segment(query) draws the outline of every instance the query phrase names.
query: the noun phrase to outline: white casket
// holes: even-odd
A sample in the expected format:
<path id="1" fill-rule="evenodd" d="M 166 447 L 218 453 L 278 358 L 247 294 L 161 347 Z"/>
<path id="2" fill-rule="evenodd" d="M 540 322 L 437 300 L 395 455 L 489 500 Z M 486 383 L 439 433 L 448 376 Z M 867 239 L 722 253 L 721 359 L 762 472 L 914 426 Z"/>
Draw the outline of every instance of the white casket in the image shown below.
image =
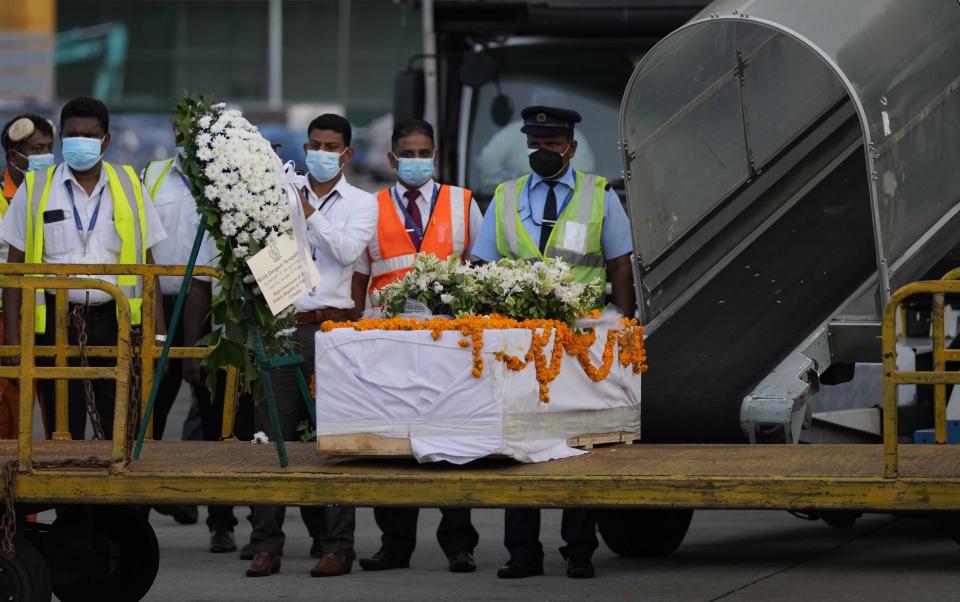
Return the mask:
<path id="1" fill-rule="evenodd" d="M 532 334 L 528 328 L 483 330 L 483 368 L 479 379 L 472 374 L 472 349 L 461 347 L 462 334 L 447 330 L 435 341 L 430 331 L 355 330 L 347 327 L 316 334 L 316 403 L 318 446 L 320 453 L 359 455 L 386 447 L 412 454 L 419 462 L 445 461 L 460 464 L 489 455 L 502 455 L 524 462 L 537 462 L 585 453 L 567 445 L 568 438 L 593 433 L 625 433 L 640 437 L 640 375 L 619 361 L 619 349 L 614 345 L 614 362 L 608 377 L 595 383 L 586 375 L 577 358 L 564 353 L 559 374 L 549 385 L 549 402 L 542 402 L 533 361 L 520 371 L 511 370 L 495 355 L 500 351 L 523 358 L 530 347 Z M 599 328 L 589 356 L 594 367 L 602 364 L 607 331 Z M 548 359 L 552 341 L 545 349 Z"/>

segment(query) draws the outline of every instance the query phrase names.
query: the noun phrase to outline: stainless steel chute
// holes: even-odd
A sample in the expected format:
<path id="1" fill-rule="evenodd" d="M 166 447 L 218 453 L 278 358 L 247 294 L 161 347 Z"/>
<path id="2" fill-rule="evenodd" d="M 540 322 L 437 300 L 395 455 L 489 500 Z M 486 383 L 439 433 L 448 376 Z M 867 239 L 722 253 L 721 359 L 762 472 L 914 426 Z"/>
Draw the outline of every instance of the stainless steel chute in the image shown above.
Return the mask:
<path id="1" fill-rule="evenodd" d="M 719 0 L 655 46 L 639 63 L 624 96 L 621 113 L 621 142 L 625 158 L 626 185 L 634 236 L 641 315 L 648 327 L 651 369 L 644 381 L 644 433 L 657 440 L 732 440 L 740 438 L 741 403 L 773 370 L 839 321 L 868 325 L 893 287 L 921 276 L 957 245 L 960 211 L 960 4 L 955 0 L 862 0 L 794 2 L 787 0 Z M 810 379 L 815 381 L 832 363 L 858 360 L 842 350 L 872 350 L 870 328 L 837 328 L 828 353 L 810 359 Z"/>

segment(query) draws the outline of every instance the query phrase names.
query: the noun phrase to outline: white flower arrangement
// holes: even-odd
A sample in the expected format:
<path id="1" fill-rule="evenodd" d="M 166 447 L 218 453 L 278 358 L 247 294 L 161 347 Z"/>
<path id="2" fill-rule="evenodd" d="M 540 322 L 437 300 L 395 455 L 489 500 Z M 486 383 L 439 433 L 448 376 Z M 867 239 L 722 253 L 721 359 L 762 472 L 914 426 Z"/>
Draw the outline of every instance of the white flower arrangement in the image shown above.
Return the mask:
<path id="1" fill-rule="evenodd" d="M 248 342 L 253 325 L 258 326 L 268 355 L 277 356 L 285 353 L 290 344 L 289 336 L 295 331 L 292 311 L 273 316 L 245 261 L 283 236 L 293 233 L 282 163 L 270 144 L 238 110 L 227 110 L 223 103 L 212 103 L 204 97 L 185 95 L 178 100 L 173 122 L 177 133 L 177 144 L 185 149 L 185 157 L 181 158 L 181 167 L 191 184 L 202 223 L 219 250 L 220 287 L 212 306 L 213 321 L 224 326 L 204 338 L 202 343 L 215 348 L 203 362 L 209 370 L 207 386 L 214 390 L 218 371 L 230 365 L 240 368 L 245 377 L 243 389 L 250 391 L 259 380 L 257 366 Z"/>
<path id="2" fill-rule="evenodd" d="M 602 305 L 600 283 L 586 284 L 576 281 L 567 264 L 561 260 L 550 258 L 535 263 L 506 259 L 478 266 L 462 262 L 455 256 L 443 261 L 432 255 L 417 255 L 412 270 L 402 279 L 379 290 L 379 300 L 387 315 L 402 313 L 408 299 L 425 304 L 434 314 L 450 314 L 459 316 L 498 314 L 517 319 L 555 319 L 571 324 L 581 315 Z"/>

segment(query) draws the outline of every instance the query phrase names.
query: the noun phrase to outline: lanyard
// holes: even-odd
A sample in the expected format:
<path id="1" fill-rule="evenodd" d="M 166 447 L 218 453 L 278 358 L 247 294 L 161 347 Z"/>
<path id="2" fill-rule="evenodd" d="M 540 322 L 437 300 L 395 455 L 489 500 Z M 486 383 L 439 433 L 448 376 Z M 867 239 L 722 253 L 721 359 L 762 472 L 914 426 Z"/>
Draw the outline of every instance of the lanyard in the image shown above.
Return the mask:
<path id="1" fill-rule="evenodd" d="M 315 210 L 325 217 L 327 216 L 322 210 L 331 202 L 341 196 L 338 190 L 333 190 L 324 198 Z M 318 261 L 318 248 L 311 244 L 310 245 L 311 255 L 314 261 Z M 312 191 L 308 190 L 307 186 L 302 186 L 302 192 L 308 200 Z M 303 208 L 298 204 L 298 209 L 302 217 L 303 215 Z"/>
<path id="2" fill-rule="evenodd" d="M 391 195 L 397 205 L 400 209 L 405 218 L 405 222 L 414 226 L 406 231 L 410 232 L 414 232 L 422 245 L 425 224 L 418 226 L 413 219 L 410 213 L 403 202 L 396 196 L 396 186 L 390 188 Z M 429 213 L 424 223 L 428 224 L 433 214 L 440 187 L 438 184 L 434 183 L 433 195 L 431 200 Z"/>
<path id="3" fill-rule="evenodd" d="M 541 220 L 539 224 L 534 217 L 533 213 L 532 202 L 530 201 L 530 197 L 532 190 L 531 182 L 533 178 L 528 178 L 526 185 L 527 204 L 530 205 L 530 219 L 532 223 L 538 227 L 543 227 L 543 213 L 541 213 Z M 565 209 L 571 199 L 573 194 L 572 188 L 564 199 L 562 203 L 558 204 L 557 209 L 557 220 Z M 545 182 L 545 180 L 540 180 L 540 182 Z"/>
<path id="4" fill-rule="evenodd" d="M 182 172 L 178 171 L 178 174 L 181 180 L 188 191 L 192 195 L 192 187 L 190 182 L 188 178 Z"/>
<path id="5" fill-rule="evenodd" d="M 71 183 L 68 180 L 65 184 L 67 192 L 71 201 L 75 223 L 77 230 L 82 242 L 83 251 L 83 255 L 86 256 L 88 252 L 91 233 L 97 222 L 102 201 L 103 192 L 105 187 L 101 189 L 98 195 L 97 203 L 86 231 L 84 229 L 76 205 Z"/>
<path id="6" fill-rule="evenodd" d="M 316 209 L 322 215 L 326 216 L 323 210 L 329 203 L 340 196 L 339 191 L 333 190 L 324 198 L 320 204 Z M 306 186 L 302 187 L 302 191 L 305 197 L 309 199 L 309 197 L 312 192 Z"/>

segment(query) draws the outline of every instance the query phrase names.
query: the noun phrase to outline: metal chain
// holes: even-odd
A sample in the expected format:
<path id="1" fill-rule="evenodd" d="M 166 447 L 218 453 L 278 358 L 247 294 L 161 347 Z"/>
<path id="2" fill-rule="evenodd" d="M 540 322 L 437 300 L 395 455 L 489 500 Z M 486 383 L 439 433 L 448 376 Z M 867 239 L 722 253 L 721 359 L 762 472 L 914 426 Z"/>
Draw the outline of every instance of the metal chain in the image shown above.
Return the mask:
<path id="1" fill-rule="evenodd" d="M 99 413 L 96 406 L 95 395 L 90 378 L 82 381 L 87 412 L 93 432 L 93 438 L 97 440 L 103 440 L 105 436 Z M 86 305 L 76 304 L 72 311 L 73 324 L 77 329 L 77 337 L 80 350 L 80 362 L 82 367 L 89 367 L 89 360 L 86 353 L 87 336 L 86 325 L 83 315 Z"/>
<path id="2" fill-rule="evenodd" d="M 17 460 L 10 460 L 2 467 L 3 491 L 0 495 L 0 536 L 0 554 L 6 559 L 12 558 L 14 551 L 14 542 L 16 534 L 16 515 L 14 503 L 14 482 Z"/>
<path id="3" fill-rule="evenodd" d="M 140 411 L 142 365 L 141 349 L 143 337 L 141 327 L 132 327 L 131 332 L 131 345 L 132 353 L 131 357 L 130 390 L 128 402 L 127 423 L 127 436 L 126 447 L 128 456 L 132 453 L 139 426 Z"/>

